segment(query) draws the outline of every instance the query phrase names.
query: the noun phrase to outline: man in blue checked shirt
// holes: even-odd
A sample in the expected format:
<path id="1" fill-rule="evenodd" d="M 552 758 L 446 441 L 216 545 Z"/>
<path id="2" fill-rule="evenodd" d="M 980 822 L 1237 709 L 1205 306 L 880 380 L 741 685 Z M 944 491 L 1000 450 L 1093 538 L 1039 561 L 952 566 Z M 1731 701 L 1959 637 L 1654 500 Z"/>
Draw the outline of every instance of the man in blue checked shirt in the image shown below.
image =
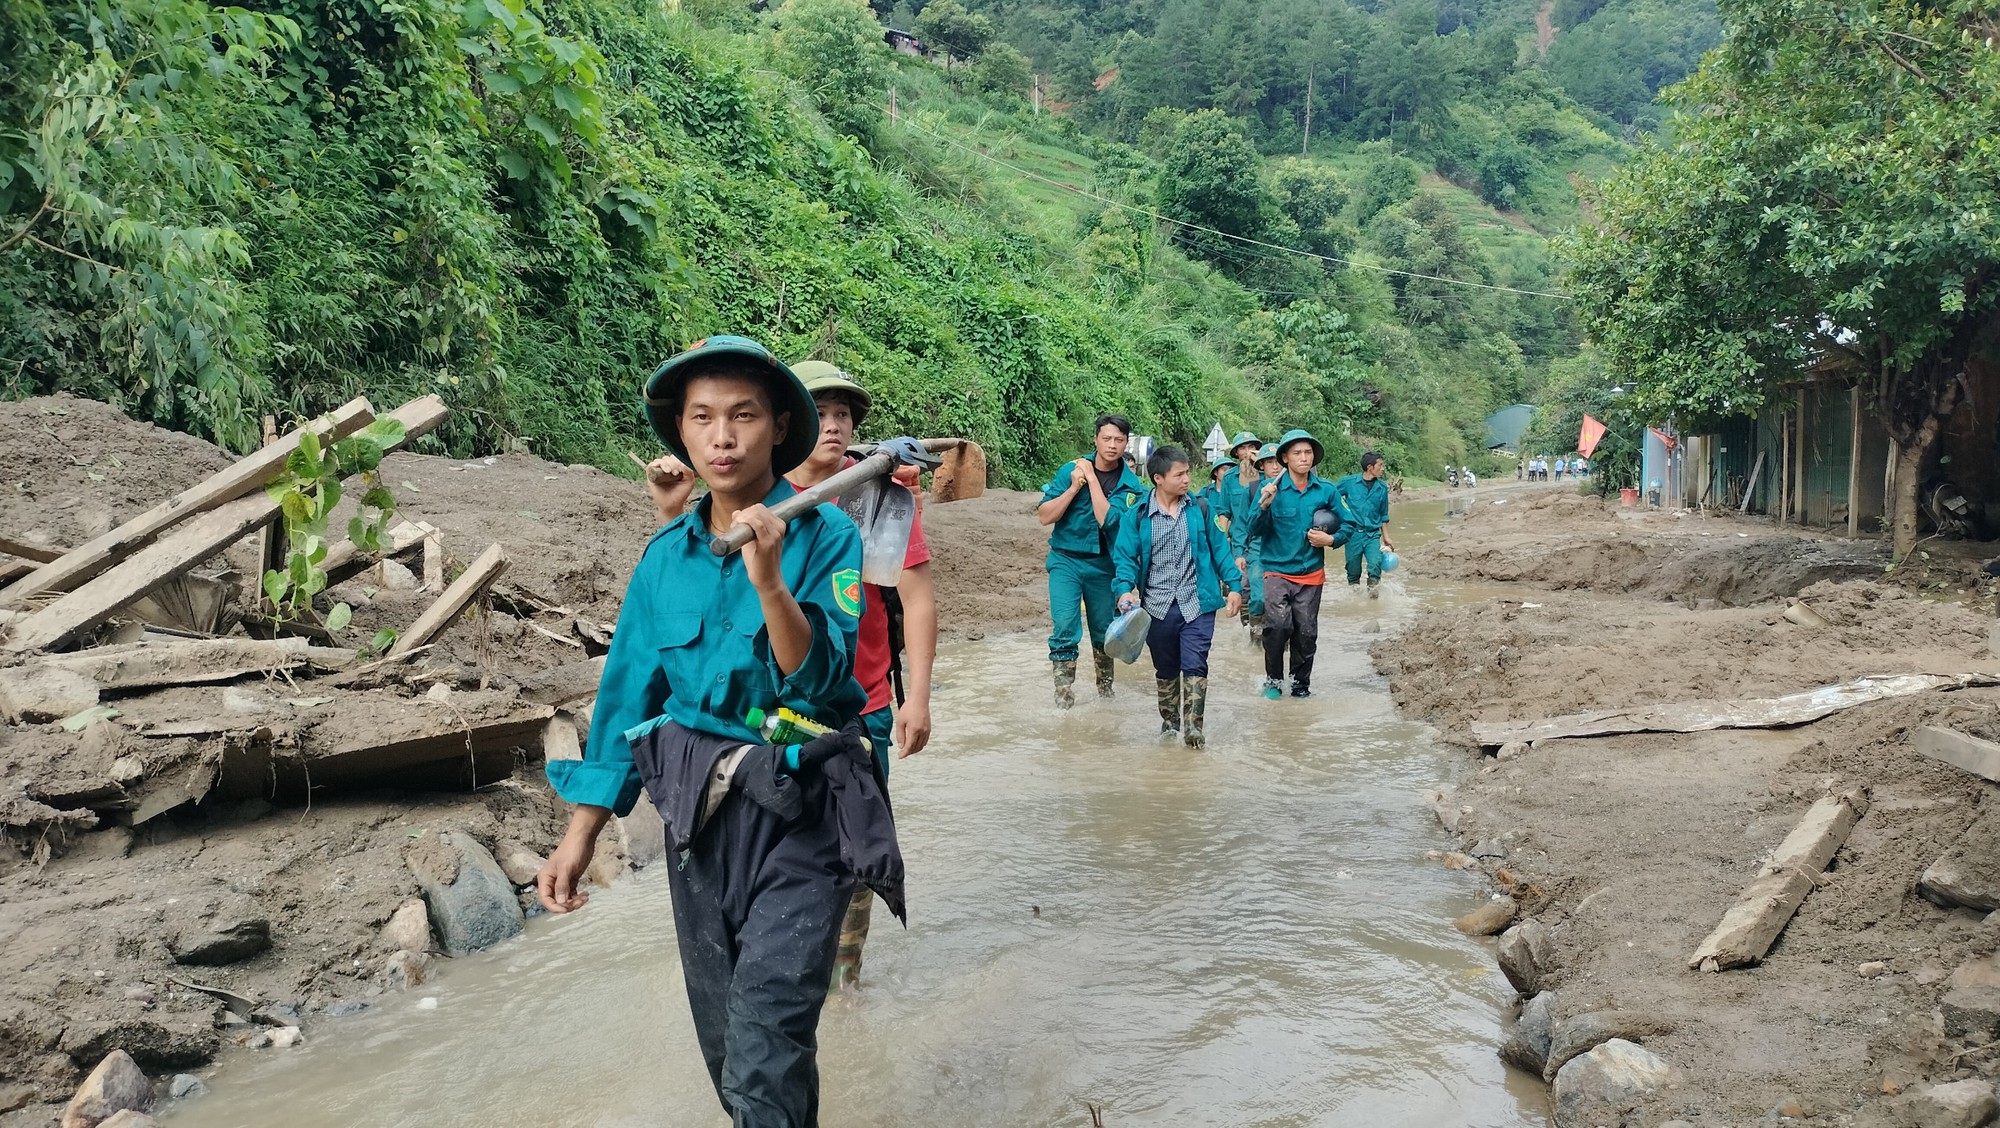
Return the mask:
<path id="1" fill-rule="evenodd" d="M 667 867 L 684 976 L 700 1048 L 733 1128 L 807 1128 L 817 1123 L 816 1028 L 829 983 L 841 918 L 857 881 L 875 888 L 902 916 L 902 868 L 880 779 L 858 728 L 866 696 L 853 677 L 853 656 L 861 612 L 861 542 L 853 523 L 834 506 L 820 505 L 786 524 L 768 509 L 794 492 L 781 475 L 804 460 L 818 436 L 817 408 L 798 378 L 762 346 L 746 338 L 717 335 L 663 363 L 646 385 L 649 420 L 667 447 L 710 487 L 707 498 L 654 535 L 632 577 L 607 659 L 584 759 L 549 763 L 550 783 L 575 808 L 567 834 L 538 876 L 538 897 L 551 912 L 573 912 L 588 900 L 579 886 L 603 826 L 632 808 L 643 784 L 662 814 L 672 856 Z M 752 708 L 774 715 L 782 705 L 835 730 L 801 745 L 771 746 L 745 720 Z M 756 534 L 739 556 L 714 556 L 710 540 L 740 523 Z"/>

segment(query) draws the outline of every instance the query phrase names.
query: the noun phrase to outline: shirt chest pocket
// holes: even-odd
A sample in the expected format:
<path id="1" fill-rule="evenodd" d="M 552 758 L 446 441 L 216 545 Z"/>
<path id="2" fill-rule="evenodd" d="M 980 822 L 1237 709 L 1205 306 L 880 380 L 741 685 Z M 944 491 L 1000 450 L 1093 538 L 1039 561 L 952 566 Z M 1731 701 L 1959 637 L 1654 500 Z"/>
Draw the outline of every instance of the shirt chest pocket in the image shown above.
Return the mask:
<path id="1" fill-rule="evenodd" d="M 660 616 L 655 627 L 660 667 L 667 679 L 670 693 L 717 716 L 738 718 L 743 704 L 765 705 L 775 690 L 762 663 L 757 660 L 755 639 L 763 624 L 760 618 L 738 610 L 712 609 L 706 613 L 676 612 Z"/>
<path id="2" fill-rule="evenodd" d="M 1274 517 L 1282 521 L 1296 519 L 1301 511 L 1301 497 L 1294 493 L 1279 492 L 1273 499 L 1271 509 Z"/>

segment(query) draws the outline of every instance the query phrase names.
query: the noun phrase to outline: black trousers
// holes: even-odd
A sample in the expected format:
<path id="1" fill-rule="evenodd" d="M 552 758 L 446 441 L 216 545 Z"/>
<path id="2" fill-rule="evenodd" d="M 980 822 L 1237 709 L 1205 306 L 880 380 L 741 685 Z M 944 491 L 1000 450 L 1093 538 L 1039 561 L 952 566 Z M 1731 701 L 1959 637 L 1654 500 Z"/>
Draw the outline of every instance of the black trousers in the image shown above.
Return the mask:
<path id="1" fill-rule="evenodd" d="M 718 1095 L 735 1128 L 815 1128 L 818 1122 L 817 1025 L 829 986 L 841 922 L 854 884 L 841 875 L 837 829 L 816 796 L 809 798 L 801 819 L 789 824 L 733 789 L 697 834 L 685 857 L 670 856 L 667 865 L 683 972 L 699 1045 Z M 690 741 L 719 740 L 675 727 L 674 738 Z"/>
<path id="2" fill-rule="evenodd" d="M 1316 651 L 1323 586 L 1304 585 L 1267 573 L 1264 578 L 1264 642 L 1266 675 L 1277 682 L 1284 679 L 1288 651 L 1294 690 L 1309 687 Z"/>

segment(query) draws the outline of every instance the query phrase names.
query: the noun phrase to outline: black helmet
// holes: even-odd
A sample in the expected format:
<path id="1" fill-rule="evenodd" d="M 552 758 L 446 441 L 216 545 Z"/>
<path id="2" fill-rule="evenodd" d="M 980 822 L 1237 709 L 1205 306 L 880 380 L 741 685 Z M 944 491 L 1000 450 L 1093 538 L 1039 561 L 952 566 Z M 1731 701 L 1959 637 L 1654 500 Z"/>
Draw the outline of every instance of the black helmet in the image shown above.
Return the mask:
<path id="1" fill-rule="evenodd" d="M 1336 532 L 1341 523 L 1339 518 L 1332 508 L 1323 507 L 1316 510 L 1312 516 L 1311 525 L 1313 530 L 1329 534 Z"/>

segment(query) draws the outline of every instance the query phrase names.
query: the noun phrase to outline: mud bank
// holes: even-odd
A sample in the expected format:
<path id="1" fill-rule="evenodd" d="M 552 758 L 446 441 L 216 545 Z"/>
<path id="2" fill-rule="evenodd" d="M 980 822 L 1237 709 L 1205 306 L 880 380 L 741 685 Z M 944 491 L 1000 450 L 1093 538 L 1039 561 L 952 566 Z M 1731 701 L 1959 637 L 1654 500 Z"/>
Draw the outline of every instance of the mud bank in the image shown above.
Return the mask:
<path id="1" fill-rule="evenodd" d="M 1990 1103 L 2000 1052 L 1984 1006 L 2000 922 L 1977 897 L 1920 896 L 1919 875 L 1952 850 L 1983 874 L 2000 875 L 2000 836 L 1985 815 L 2000 808 L 2000 787 L 1916 753 L 1911 734 L 1926 725 L 2000 737 L 2000 690 L 1934 693 L 1858 707 L 1796 728 L 1547 740 L 1494 756 L 1471 739 L 1469 725 L 1652 703 L 1779 695 L 1878 673 L 2000 671 L 1991 591 L 1963 564 L 1905 570 L 1885 581 L 1881 548 L 1798 534 L 1759 520 L 1624 511 L 1555 487 L 1476 504 L 1453 534 L 1406 557 L 1412 576 L 1500 586 L 1483 602 L 1429 608 L 1371 652 L 1400 705 L 1463 745 L 1477 766 L 1435 808 L 1460 848 L 1445 862 L 1483 869 L 1517 902 L 1522 922 L 1495 945 L 1529 1005 L 1508 1055 L 1538 1066 L 1553 1048 L 1622 1036 L 1679 1071 L 1647 1096 L 1557 1104 L 1557 1124 L 1844 1125 L 1983 1123 L 1939 1118 L 1950 1099 Z M 1689 957 L 1816 798 L 1860 788 L 1869 808 L 1761 964 L 1717 973 L 1689 969 Z M 1792 598 L 1804 599 L 1829 625 L 1801 627 L 1781 615 Z"/>
<path id="2" fill-rule="evenodd" d="M 0 843 L 0 1126 L 48 1125 L 91 1066 L 117 1048 L 158 1076 L 195 1069 L 288 1026 L 314 1038 L 320 1017 L 351 1013 L 439 972 L 440 936 L 415 940 L 391 920 L 421 897 L 419 874 L 437 868 L 437 843 L 468 840 L 495 857 L 516 889 L 560 835 L 567 813 L 544 784 L 540 740 L 480 751 L 470 777 L 435 790 L 421 783 L 225 787 L 133 826 L 123 814 L 19 820 Z M 17 808 L 44 812 L 126 770 L 151 781 L 212 764 L 216 743 L 151 739 L 186 718 L 229 712 L 280 743 L 344 724 L 366 726 L 381 708 L 435 700 L 444 711 L 531 699 L 599 652 L 590 635 L 616 619 L 624 587 L 656 520 L 639 484 L 591 468 L 558 465 L 520 454 L 462 460 L 399 452 L 384 460 L 381 479 L 400 499 L 399 516 L 436 527 L 454 572 L 495 542 L 511 557 L 503 589 L 451 626 L 418 661 L 340 690 L 262 676 L 114 699 L 122 717 L 75 734 L 54 723 L 0 724 L 0 817 Z M 63 396 L 0 404 L 0 534 L 32 546 L 76 546 L 229 465 L 230 455 L 197 439 L 134 422 L 105 404 Z M 1040 612 L 1022 596 L 1039 592 L 1039 550 L 1030 496 L 1000 492 L 932 512 L 934 536 L 952 546 L 939 568 L 940 606 L 956 634 L 1020 628 Z M 409 625 L 436 597 L 371 572 L 329 592 L 355 608 L 348 641 Z M 607 882 L 658 854 L 657 822 L 614 826 L 596 879 Z M 254 551 L 239 542 L 209 569 L 255 577 Z M 185 984 L 214 988 L 256 1003 L 255 1018 Z M 562 701 L 587 729 L 588 692 Z"/>

